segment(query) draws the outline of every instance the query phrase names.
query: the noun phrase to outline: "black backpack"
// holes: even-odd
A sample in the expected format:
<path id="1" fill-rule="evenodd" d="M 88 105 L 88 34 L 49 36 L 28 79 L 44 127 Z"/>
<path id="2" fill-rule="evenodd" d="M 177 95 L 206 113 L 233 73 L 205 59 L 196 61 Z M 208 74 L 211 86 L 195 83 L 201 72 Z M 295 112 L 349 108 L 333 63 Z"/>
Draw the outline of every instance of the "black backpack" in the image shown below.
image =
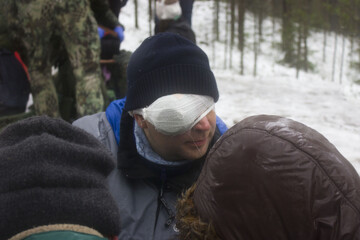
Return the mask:
<path id="1" fill-rule="evenodd" d="M 16 114 L 24 112 L 29 98 L 30 90 L 30 84 L 25 71 L 21 64 L 14 55 L 13 53 L 5 49 L 0 49 L 0 117 L 8 115 Z"/>
<path id="2" fill-rule="evenodd" d="M 118 55 L 120 52 L 120 39 L 117 37 L 110 34 L 108 34 L 101 38 L 101 59 L 113 59 L 114 55 Z"/>

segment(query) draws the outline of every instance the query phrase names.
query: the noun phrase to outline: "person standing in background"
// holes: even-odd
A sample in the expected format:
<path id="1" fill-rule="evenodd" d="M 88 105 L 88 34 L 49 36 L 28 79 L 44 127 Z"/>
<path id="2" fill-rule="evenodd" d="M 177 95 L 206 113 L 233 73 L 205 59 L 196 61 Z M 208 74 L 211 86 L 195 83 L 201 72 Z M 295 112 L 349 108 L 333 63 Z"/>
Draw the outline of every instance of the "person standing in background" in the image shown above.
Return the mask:
<path id="1" fill-rule="evenodd" d="M 180 1 L 180 5 L 182 10 L 182 15 L 186 20 L 190 26 L 191 28 L 192 26 L 192 13 L 193 5 L 195 0 L 178 0 Z"/>
<path id="2" fill-rule="evenodd" d="M 31 88 L 36 114 L 40 115 L 45 114 L 54 117 L 59 117 L 59 105 L 56 90 L 52 80 L 51 67 L 60 47 L 58 43 L 63 44 L 74 75 L 76 88 L 75 92 L 76 98 L 76 106 L 78 117 L 103 110 L 104 101 L 100 86 L 101 82 L 101 74 L 99 62 L 100 58 L 100 43 L 97 29 L 98 23 L 107 26 L 111 28 L 123 37 L 123 29 L 119 25 L 118 20 L 108 7 L 107 1 L 103 0 L 79 0 L 69 1 L 32 0 L 28 1 L 24 0 L 14 1 L 10 4 L 14 4 L 14 18 L 9 22 L 8 26 L 11 31 L 11 37 L 20 41 L 23 48 L 29 69 Z M 58 37 L 61 41 L 53 41 L 54 37 Z"/>
<path id="3" fill-rule="evenodd" d="M 185 1 L 177 0 L 156 0 L 155 5 L 155 34 L 162 32 L 171 32 L 179 34 L 184 37 L 193 42 L 196 43 L 196 36 L 191 26 L 191 20 L 192 12 L 193 0 L 183 0 Z"/>

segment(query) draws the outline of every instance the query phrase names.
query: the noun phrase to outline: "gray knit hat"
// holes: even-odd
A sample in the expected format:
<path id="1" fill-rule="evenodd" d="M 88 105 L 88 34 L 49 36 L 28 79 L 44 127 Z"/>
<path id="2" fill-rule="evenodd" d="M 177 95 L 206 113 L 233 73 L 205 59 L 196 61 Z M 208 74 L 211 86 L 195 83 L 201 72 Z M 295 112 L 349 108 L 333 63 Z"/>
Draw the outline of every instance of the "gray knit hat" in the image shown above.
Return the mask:
<path id="1" fill-rule="evenodd" d="M 120 230 L 119 213 L 117 207 L 106 186 L 106 177 L 115 166 L 114 160 L 104 146 L 88 133 L 62 120 L 42 116 L 29 118 L 10 125 L 0 132 L 0 239 L 3 240 L 23 231 L 39 226 L 54 224 L 74 224 L 86 226 L 95 229 L 105 236 L 117 236 Z"/>

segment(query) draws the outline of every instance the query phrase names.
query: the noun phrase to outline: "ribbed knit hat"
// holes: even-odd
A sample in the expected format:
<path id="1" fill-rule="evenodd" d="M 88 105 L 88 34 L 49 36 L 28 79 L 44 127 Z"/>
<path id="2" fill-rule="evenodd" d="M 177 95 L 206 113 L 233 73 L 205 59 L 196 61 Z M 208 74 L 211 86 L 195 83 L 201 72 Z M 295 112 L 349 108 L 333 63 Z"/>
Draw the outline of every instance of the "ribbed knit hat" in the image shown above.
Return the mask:
<path id="1" fill-rule="evenodd" d="M 153 102 L 160 97 L 176 93 L 205 95 L 213 97 L 215 102 L 219 99 L 219 95 L 215 78 L 213 73 L 210 68 L 207 55 L 197 46 L 193 43 L 177 34 L 166 32 L 147 38 L 132 55 L 129 62 L 127 70 L 128 87 L 126 97 L 125 110 L 128 111 L 148 106 Z"/>
<path id="2" fill-rule="evenodd" d="M 106 177 L 115 166 L 114 160 L 104 146 L 88 133 L 62 120 L 42 116 L 29 118 L 10 125 L 0 133 L 0 240 L 7 239 L 16 234 L 35 227 L 53 224 L 75 224 L 89 227 L 95 229 L 105 236 L 115 236 L 119 234 L 120 228 L 119 212 L 115 203 L 106 186 Z"/>

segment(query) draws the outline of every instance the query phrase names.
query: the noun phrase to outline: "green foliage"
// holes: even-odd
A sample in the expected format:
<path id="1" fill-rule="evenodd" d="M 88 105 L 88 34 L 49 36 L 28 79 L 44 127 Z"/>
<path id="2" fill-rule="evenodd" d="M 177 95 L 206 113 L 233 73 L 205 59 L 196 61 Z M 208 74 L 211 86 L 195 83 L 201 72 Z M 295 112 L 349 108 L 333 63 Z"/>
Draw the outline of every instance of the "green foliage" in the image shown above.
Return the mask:
<path id="1" fill-rule="evenodd" d="M 309 61 L 302 60 L 298 63 L 295 61 L 294 61 L 290 63 L 283 59 L 278 61 L 277 62 L 277 63 L 283 65 L 294 68 L 298 67 L 300 70 L 307 71 L 311 71 L 309 72 L 315 71 L 316 66 L 315 65 L 315 64 Z"/>

